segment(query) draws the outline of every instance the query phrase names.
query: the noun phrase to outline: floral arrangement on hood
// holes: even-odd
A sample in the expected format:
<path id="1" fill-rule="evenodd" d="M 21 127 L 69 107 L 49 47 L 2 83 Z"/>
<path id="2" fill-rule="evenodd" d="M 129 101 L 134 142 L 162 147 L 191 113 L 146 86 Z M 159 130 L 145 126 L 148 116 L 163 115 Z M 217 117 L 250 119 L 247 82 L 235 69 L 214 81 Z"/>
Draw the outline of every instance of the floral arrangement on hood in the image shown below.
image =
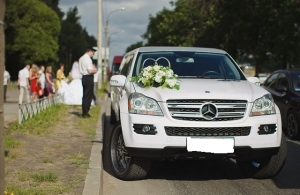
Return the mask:
<path id="1" fill-rule="evenodd" d="M 178 82 L 178 75 L 174 74 L 173 70 L 169 67 L 162 66 L 155 64 L 157 65 L 149 66 L 145 67 L 138 76 L 131 77 L 131 82 L 134 82 L 142 84 L 145 88 L 155 87 L 159 87 L 159 86 L 171 89 L 175 89 L 179 90 L 180 86 Z"/>

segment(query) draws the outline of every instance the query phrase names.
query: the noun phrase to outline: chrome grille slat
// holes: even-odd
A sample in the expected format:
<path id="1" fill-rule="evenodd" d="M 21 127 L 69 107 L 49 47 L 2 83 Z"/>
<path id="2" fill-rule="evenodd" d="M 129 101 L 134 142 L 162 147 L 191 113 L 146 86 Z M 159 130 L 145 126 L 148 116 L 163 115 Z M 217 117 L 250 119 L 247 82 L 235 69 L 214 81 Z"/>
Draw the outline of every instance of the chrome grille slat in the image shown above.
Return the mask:
<path id="1" fill-rule="evenodd" d="M 170 114 L 173 118 L 178 120 L 199 121 L 224 121 L 237 120 L 243 118 L 246 112 L 247 106 L 247 101 L 245 100 L 209 100 L 193 99 L 191 100 L 167 100 L 167 106 Z M 214 104 L 218 112 L 218 115 L 212 120 L 206 120 L 200 113 L 200 109 L 205 103 L 209 103 Z"/>

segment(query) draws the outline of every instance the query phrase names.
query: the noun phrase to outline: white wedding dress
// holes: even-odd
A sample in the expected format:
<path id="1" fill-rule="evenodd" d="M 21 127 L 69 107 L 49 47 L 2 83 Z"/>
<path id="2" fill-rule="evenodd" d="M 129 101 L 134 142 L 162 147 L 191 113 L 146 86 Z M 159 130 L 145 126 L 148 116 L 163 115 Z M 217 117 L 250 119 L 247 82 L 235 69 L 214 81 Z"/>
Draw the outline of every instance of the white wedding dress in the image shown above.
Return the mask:
<path id="1" fill-rule="evenodd" d="M 63 100 L 64 104 L 71 105 L 82 105 L 83 90 L 82 83 L 82 79 L 81 81 L 82 76 L 80 72 L 79 71 L 79 64 L 76 62 L 74 62 L 72 68 L 71 72 L 71 76 L 73 80 L 68 84 L 66 81 L 61 81 L 61 87 L 58 91 L 58 93 L 63 95 Z M 94 105 L 94 102 L 92 102 L 92 105 Z"/>

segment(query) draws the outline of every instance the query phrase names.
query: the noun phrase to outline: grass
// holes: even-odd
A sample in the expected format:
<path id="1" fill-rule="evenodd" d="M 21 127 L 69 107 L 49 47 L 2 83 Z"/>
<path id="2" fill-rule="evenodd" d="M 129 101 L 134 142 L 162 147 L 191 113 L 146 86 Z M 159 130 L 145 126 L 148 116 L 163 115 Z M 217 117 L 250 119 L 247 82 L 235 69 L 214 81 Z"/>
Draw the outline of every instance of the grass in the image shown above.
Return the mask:
<path id="1" fill-rule="evenodd" d="M 30 179 L 31 178 L 36 182 L 56 182 L 58 179 L 58 174 L 52 171 L 49 171 L 45 173 L 34 173 L 30 175 Z"/>
<path id="2" fill-rule="evenodd" d="M 68 181 L 61 181 L 58 173 L 54 172 L 52 165 L 44 165 L 39 165 L 43 167 L 43 172 L 28 171 L 28 169 L 16 168 L 17 173 L 15 176 L 13 172 L 6 172 L 6 178 L 9 174 L 10 179 L 6 182 L 6 190 L 7 194 L 22 195 L 42 195 L 65 194 L 69 193 L 76 186 L 80 183 L 84 182 L 84 178 L 78 176 L 77 174 L 68 178 Z M 5 145 L 5 149 L 9 154 L 5 159 L 17 159 L 22 154 L 25 142 L 24 143 L 18 140 L 18 135 L 29 135 L 34 137 L 40 135 L 47 135 L 53 133 L 52 129 L 54 128 L 58 121 L 65 123 L 65 112 L 70 110 L 70 106 L 60 104 L 52 107 L 51 107 L 35 116 L 35 117 L 28 120 L 19 125 L 17 121 L 10 124 L 4 133 Z M 95 136 L 95 129 L 100 115 L 101 109 L 99 105 L 91 107 L 90 113 L 92 117 L 87 119 L 79 118 L 75 123 L 75 128 L 77 128 L 81 131 L 87 134 L 89 139 L 94 140 Z M 46 146 L 41 148 L 41 154 L 47 155 L 42 157 L 41 163 L 51 163 L 55 164 L 57 160 L 50 157 L 52 153 L 59 149 L 65 149 L 69 147 L 65 143 L 58 144 L 55 144 L 49 147 Z M 67 156 L 67 160 L 72 164 L 77 165 L 85 165 L 89 163 L 89 159 L 80 152 L 70 156 Z M 104 99 L 106 92 L 107 82 L 104 82 L 101 90 L 100 88 L 98 91 L 98 97 Z M 75 108 L 81 111 L 81 105 Z M 77 170 L 81 172 L 86 170 Z M 31 168 L 29 164 L 27 168 Z M 79 166 L 83 168 L 85 166 Z"/>
<path id="3" fill-rule="evenodd" d="M 91 106 L 90 112 L 89 112 L 92 117 L 90 118 L 80 118 L 80 120 L 77 120 L 76 123 L 76 127 L 79 129 L 83 130 L 88 135 L 89 139 L 94 140 L 95 138 L 96 133 L 95 130 L 97 123 L 99 119 L 99 116 L 101 111 L 101 107 L 97 105 L 92 107 Z"/>
<path id="4" fill-rule="evenodd" d="M 48 127 L 54 126 L 57 122 L 59 120 L 62 118 L 63 114 L 65 114 L 65 110 L 68 109 L 68 105 L 59 104 L 58 105 L 50 107 L 37 115 L 33 118 L 31 118 L 21 124 L 18 124 L 18 122 L 14 122 L 11 124 L 9 129 L 16 132 L 23 133 L 38 135 L 51 133 L 51 128 Z"/>
<path id="5" fill-rule="evenodd" d="M 7 160 L 10 160 L 15 159 L 19 156 L 21 155 L 22 151 L 22 149 L 18 149 L 18 146 L 22 145 L 20 144 L 22 143 L 15 138 L 10 136 L 6 136 L 4 137 L 5 151 L 5 156 Z"/>
<path id="6" fill-rule="evenodd" d="M 45 163 L 51 163 L 55 162 L 51 159 L 47 158 L 42 161 Z"/>
<path id="7" fill-rule="evenodd" d="M 14 138 L 10 136 L 5 136 L 4 139 L 5 147 L 5 151 L 9 151 L 9 149 L 14 148 L 15 148 L 21 144 L 21 142 Z"/>
<path id="8" fill-rule="evenodd" d="M 68 158 L 71 160 L 71 164 L 75 164 L 77 165 L 88 164 L 90 162 L 89 158 L 86 158 L 83 154 L 80 153 L 73 155 Z"/>

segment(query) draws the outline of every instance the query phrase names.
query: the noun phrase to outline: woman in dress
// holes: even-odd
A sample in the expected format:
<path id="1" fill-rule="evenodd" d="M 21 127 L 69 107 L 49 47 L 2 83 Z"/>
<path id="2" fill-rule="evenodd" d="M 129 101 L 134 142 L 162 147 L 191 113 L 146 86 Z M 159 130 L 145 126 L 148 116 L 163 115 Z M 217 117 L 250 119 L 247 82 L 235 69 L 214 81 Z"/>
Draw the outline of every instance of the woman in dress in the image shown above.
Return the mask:
<path id="1" fill-rule="evenodd" d="M 37 99 L 37 82 L 39 78 L 38 70 L 38 66 L 34 64 L 33 64 L 31 68 L 29 79 L 30 79 L 30 91 L 32 95 L 31 97 L 32 101 L 38 100 Z"/>
<path id="2" fill-rule="evenodd" d="M 53 87 L 54 89 L 54 84 L 52 74 L 52 68 L 51 66 L 47 66 L 46 71 L 46 75 L 45 73 L 46 78 L 45 93 L 46 97 L 50 97 L 54 94 Z"/>
<path id="3" fill-rule="evenodd" d="M 57 78 L 56 83 L 56 87 L 58 91 L 61 87 L 61 81 L 66 79 L 64 72 L 64 64 L 62 63 L 60 63 L 59 68 L 57 71 L 56 78 Z"/>
<path id="4" fill-rule="evenodd" d="M 64 81 L 61 82 L 61 87 L 58 91 L 59 94 L 63 94 L 64 96 L 64 103 L 68 105 L 82 105 L 82 98 L 83 94 L 82 79 L 81 81 L 82 75 L 79 70 L 79 65 L 77 61 L 75 61 L 72 66 L 71 74 L 72 80 L 70 83 L 71 84 L 68 84 Z"/>

